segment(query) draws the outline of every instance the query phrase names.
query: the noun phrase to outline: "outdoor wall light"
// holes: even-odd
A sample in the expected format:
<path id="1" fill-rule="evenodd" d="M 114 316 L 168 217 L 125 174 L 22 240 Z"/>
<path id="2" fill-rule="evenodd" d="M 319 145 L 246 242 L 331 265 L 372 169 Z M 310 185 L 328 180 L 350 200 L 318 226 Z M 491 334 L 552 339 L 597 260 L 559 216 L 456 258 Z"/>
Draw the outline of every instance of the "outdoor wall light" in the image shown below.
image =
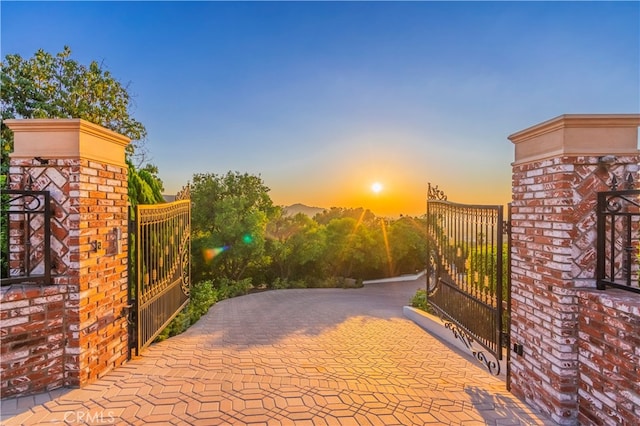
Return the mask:
<path id="1" fill-rule="evenodd" d="M 121 228 L 117 227 L 113 229 L 113 230 L 115 242 L 115 255 L 118 255 L 122 253 L 122 246 L 121 242 L 122 236 L 122 232 Z"/>
<path id="2" fill-rule="evenodd" d="M 615 164 L 618 160 L 618 158 L 614 155 L 605 155 L 607 156 L 602 156 L 598 158 L 598 165 L 603 168 L 603 169 L 608 171 L 611 166 Z"/>

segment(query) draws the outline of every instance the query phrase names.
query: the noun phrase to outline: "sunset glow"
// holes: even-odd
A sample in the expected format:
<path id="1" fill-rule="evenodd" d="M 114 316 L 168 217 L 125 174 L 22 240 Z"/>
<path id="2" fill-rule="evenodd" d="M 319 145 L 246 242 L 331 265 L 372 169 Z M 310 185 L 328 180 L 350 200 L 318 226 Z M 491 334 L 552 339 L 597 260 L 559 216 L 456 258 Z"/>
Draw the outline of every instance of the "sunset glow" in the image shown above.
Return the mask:
<path id="1" fill-rule="evenodd" d="M 427 183 L 438 185 L 454 203 L 506 205 L 512 198 L 512 165 L 515 149 L 507 136 L 558 115 L 572 112 L 639 111 L 638 2 L 13 2 L 2 2 L 2 51 L 29 59 L 38 48 L 53 54 L 68 44 L 81 64 L 95 59 L 135 94 L 134 118 L 146 126 L 148 157 L 157 169 L 167 195 L 175 194 L 198 173 L 245 172 L 262 178 L 275 205 L 288 206 L 299 203 L 322 208 L 364 208 L 381 217 L 420 216 L 426 213 Z M 163 55 L 167 48 L 179 53 L 176 67 L 164 66 Z M 105 25 L 111 18 L 119 22 L 124 17 L 136 25 Z M 100 27 L 100 37 L 90 37 Z M 531 27 L 532 18 L 542 25 Z"/>

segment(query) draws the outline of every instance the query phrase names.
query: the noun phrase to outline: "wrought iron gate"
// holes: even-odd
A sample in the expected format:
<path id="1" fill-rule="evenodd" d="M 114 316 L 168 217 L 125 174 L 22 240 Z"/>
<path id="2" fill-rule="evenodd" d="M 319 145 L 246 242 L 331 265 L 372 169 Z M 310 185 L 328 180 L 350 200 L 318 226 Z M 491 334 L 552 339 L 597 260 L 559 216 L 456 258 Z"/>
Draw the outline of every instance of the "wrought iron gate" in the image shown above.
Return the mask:
<path id="1" fill-rule="evenodd" d="M 51 221 L 52 213 L 50 191 L 14 190 L 3 190 L 1 203 L 0 232 L 7 233 L 3 241 L 0 277 L 2 286 L 20 283 L 38 283 L 48 285 L 52 283 L 52 265 L 54 261 L 51 254 Z"/>
<path id="2" fill-rule="evenodd" d="M 602 290 L 611 287 L 633 292 L 640 293 L 640 190 L 634 189 L 635 183 L 633 179 L 633 175 L 629 174 L 626 184 L 626 189 L 618 190 L 617 181 L 614 176 L 611 191 L 598 193 L 597 216 L 597 288 Z"/>
<path id="3" fill-rule="evenodd" d="M 429 240 L 427 274 L 427 298 L 429 303 L 437 312 L 456 338 L 460 339 L 479 361 L 485 365 L 491 373 L 498 375 L 501 371 L 500 362 L 503 358 L 503 347 L 508 347 L 509 295 L 509 239 L 504 237 L 506 227 L 503 218 L 503 206 L 469 205 L 448 202 L 443 192 L 429 185 L 427 213 Z"/>
<path id="4" fill-rule="evenodd" d="M 190 277 L 190 202 L 188 187 L 173 202 L 154 205 L 138 205 L 132 213 L 129 236 L 130 258 L 129 276 L 130 334 L 130 348 L 137 355 L 150 344 L 169 323 L 189 303 Z"/>

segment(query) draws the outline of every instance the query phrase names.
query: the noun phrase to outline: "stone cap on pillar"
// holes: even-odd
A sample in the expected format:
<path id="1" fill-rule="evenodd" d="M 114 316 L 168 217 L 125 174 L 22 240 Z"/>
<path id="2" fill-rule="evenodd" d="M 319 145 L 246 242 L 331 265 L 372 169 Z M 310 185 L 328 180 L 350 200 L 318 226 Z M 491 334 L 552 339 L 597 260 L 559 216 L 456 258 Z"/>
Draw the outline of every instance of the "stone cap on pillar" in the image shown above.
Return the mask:
<path id="1" fill-rule="evenodd" d="M 59 159 L 64 158 L 78 158 L 125 167 L 125 150 L 131 139 L 127 137 L 96 124 L 80 119 L 8 119 L 3 122 L 14 132 L 14 151 L 9 155 L 13 158 L 34 158 L 34 157 Z"/>
<path id="2" fill-rule="evenodd" d="M 510 135 L 508 139 L 515 144 L 515 158 L 514 165 L 536 161 L 564 155 L 579 156 L 638 155 L 638 126 L 640 126 L 640 114 L 565 114 Z"/>

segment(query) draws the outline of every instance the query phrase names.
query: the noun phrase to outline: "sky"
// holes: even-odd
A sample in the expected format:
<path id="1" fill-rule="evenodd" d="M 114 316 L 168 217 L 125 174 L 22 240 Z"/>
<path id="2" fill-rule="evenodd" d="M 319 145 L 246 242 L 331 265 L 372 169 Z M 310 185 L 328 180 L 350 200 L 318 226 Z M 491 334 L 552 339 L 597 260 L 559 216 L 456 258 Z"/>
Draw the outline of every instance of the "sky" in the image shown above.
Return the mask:
<path id="1" fill-rule="evenodd" d="M 126 86 L 135 99 L 130 113 L 147 127 L 148 160 L 158 166 L 167 194 L 175 193 L 198 173 L 244 172 L 261 176 L 275 205 L 300 203 L 321 207 L 365 207 L 380 216 L 424 215 L 428 182 L 439 186 L 453 202 L 503 205 L 511 200 L 511 165 L 515 152 L 508 135 L 565 113 L 640 113 L 640 3 L 636 2 L 182 2 L 18 2 L 3 0 L 0 5 L 0 53 L 30 57 L 39 49 L 55 54 L 68 45 L 75 60 L 86 65 L 95 60 Z M 370 190 L 375 181 L 383 188 L 378 193 Z"/>

